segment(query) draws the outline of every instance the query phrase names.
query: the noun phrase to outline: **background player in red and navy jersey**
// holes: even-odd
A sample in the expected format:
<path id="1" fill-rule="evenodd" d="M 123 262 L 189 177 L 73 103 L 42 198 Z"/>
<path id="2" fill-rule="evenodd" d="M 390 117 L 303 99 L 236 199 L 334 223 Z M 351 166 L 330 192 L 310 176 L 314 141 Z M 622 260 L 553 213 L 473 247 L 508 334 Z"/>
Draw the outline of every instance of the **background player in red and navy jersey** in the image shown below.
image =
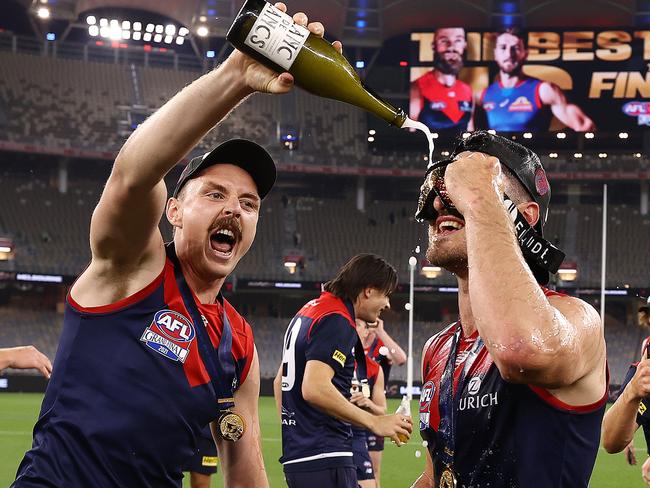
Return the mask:
<path id="1" fill-rule="evenodd" d="M 377 319 L 382 310 L 389 307 L 389 297 L 397 286 L 397 275 L 395 269 L 381 257 L 370 254 L 358 254 L 342 267 L 335 278 L 325 284 L 323 294 L 303 306 L 290 323 L 285 334 L 282 363 L 274 382 L 275 399 L 282 422 L 282 463 L 287 483 L 290 488 L 357 488 L 357 476 L 353 460 L 351 423 L 372 431 L 377 435 L 390 437 L 399 443 L 398 433 L 410 436 L 411 420 L 396 414 L 376 416 L 349 402 L 355 361 L 354 349 L 365 363 L 364 355 L 356 329 L 355 316 L 372 323 Z"/>
<path id="2" fill-rule="evenodd" d="M 504 190 L 536 232 L 541 233 L 550 196 L 539 158 L 531 151 L 500 136 L 479 132 L 460 142 L 444 174 L 444 187 L 433 199 L 423 199 L 419 216 L 429 221 L 428 260 L 455 273 L 458 283 L 459 322 L 430 338 L 423 351 L 423 388 L 420 403 L 420 428 L 428 448 L 427 464 L 415 487 L 438 488 L 441 476 L 454 474 L 460 487 L 507 487 L 566 488 L 587 487 L 599 445 L 600 426 L 607 396 L 604 332 L 597 312 L 583 301 L 547 290 L 541 286 L 549 277 L 524 260 L 509 213 L 504 206 Z M 443 204 L 440 194 L 454 205 Z"/>
<path id="3" fill-rule="evenodd" d="M 633 437 L 638 428 L 642 426 L 649 456 L 642 465 L 641 474 L 646 484 L 650 485 L 650 413 L 647 409 L 650 405 L 650 361 L 648 357 L 648 346 L 650 342 L 650 336 L 642 342 L 640 361 L 631 365 L 621 387 L 616 401 L 605 415 L 603 422 L 603 445 L 608 453 L 615 453 L 625 449 L 628 464 L 636 464 L 636 457 L 634 452 Z M 650 328 L 649 306 L 639 307 L 638 314 L 638 323 L 641 327 Z"/>
<path id="4" fill-rule="evenodd" d="M 400 366 L 406 363 L 407 357 L 405 352 L 393 338 L 385 331 L 383 319 L 379 318 L 375 323 L 367 324 L 369 323 L 356 318 L 357 330 L 360 338 L 364 347 L 364 351 L 368 357 L 379 364 L 383 373 L 383 385 L 382 390 L 385 390 L 385 386 L 388 382 L 391 368 L 393 364 Z M 382 454 L 384 449 L 384 438 L 376 435 L 370 431 L 367 431 L 367 435 L 368 449 L 372 462 L 377 488 L 380 488 Z M 382 392 L 385 399 L 385 391 Z"/>
<path id="5" fill-rule="evenodd" d="M 484 129 L 486 116 L 488 128 L 503 132 L 548 131 L 552 114 L 568 127 L 576 131 L 589 131 L 594 129 L 594 123 L 577 105 L 568 103 L 564 92 L 555 84 L 525 75 L 523 71 L 523 65 L 527 57 L 526 36 L 516 28 L 510 28 L 501 32 L 496 38 L 494 57 L 499 69 L 497 79 L 483 91 L 476 103 L 476 110 L 472 121 L 469 126 L 471 131 L 476 127 Z"/>
<path id="6" fill-rule="evenodd" d="M 250 327 L 220 295 L 221 285 L 253 243 L 262 198 L 268 193 L 275 179 L 275 166 L 268 153 L 251 141 L 235 140 L 223 144 L 203 158 L 193 159 L 181 175 L 173 196 L 168 200 L 164 177 L 211 128 L 247 96 L 256 91 L 284 93 L 293 87 L 293 77 L 288 73 L 276 74 L 236 50 L 217 68 L 183 89 L 145 122 L 129 138 L 118 155 L 90 224 L 92 261 L 70 290 L 59 348 L 34 435 L 33 446 L 19 467 L 14 487 L 180 487 L 183 463 L 196 452 L 196 439 L 201 429 L 220 414 L 212 381 L 223 379 L 208 376 L 203 353 L 220 347 L 223 332 L 231 331 L 231 347 L 223 351 L 224 362 L 233 367 L 234 411 L 243 417 L 247 427 L 241 439 L 233 443 L 217 438 L 225 486 L 247 488 L 268 486 L 261 450 L 258 414 L 259 365 Z M 179 291 L 176 276 L 181 270 L 191 296 L 205 325 L 192 320 Z M 163 210 L 174 229 L 173 245 L 166 249 L 158 227 Z M 316 35 L 323 36 L 323 24 L 313 22 L 308 28 Z M 295 22 L 307 26 L 307 17 L 301 13 L 294 16 Z M 197 343 L 197 332 L 213 344 Z"/>
<path id="7" fill-rule="evenodd" d="M 364 393 L 357 379 L 356 372 L 356 360 L 355 364 L 355 373 L 351 393 L 350 402 L 375 415 L 386 415 L 386 403 L 384 375 L 379 363 L 369 356 L 364 346 L 367 377 L 370 391 L 368 398 Z M 377 436 L 372 432 L 352 425 L 353 460 L 356 466 L 358 483 L 361 488 L 380 488 L 379 473 L 375 471 L 373 461 L 370 453 L 369 436 L 372 435 L 376 442 Z M 363 337 L 368 329 L 367 322 L 356 318 L 357 332 L 363 343 Z M 378 318 L 377 323 L 382 320 Z"/>
<path id="8" fill-rule="evenodd" d="M 473 110 L 473 97 L 471 87 L 458 79 L 458 75 L 463 66 L 463 57 L 467 45 L 464 28 L 440 28 L 435 31 L 435 38 L 432 46 L 435 54 L 435 68 L 428 72 L 411 83 L 410 94 L 410 118 L 422 122 L 433 130 L 452 130 L 456 132 L 466 130 Z"/>

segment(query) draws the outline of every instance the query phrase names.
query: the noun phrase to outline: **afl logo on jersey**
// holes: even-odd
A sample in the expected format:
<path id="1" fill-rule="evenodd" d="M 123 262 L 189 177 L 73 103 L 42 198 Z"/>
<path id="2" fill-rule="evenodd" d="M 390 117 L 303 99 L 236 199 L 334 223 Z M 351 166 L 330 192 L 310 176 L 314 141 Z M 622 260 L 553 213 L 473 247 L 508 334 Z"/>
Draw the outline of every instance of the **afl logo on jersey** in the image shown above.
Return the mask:
<path id="1" fill-rule="evenodd" d="M 162 355 L 174 361 L 184 363 L 188 355 L 191 342 L 195 336 L 195 332 L 194 327 L 191 321 L 181 314 L 172 310 L 165 309 L 156 312 L 151 323 L 145 330 L 140 340 L 150 348 Z"/>
<path id="2" fill-rule="evenodd" d="M 429 427 L 430 413 L 430 404 L 433 398 L 435 391 L 435 386 L 433 381 L 427 381 L 423 386 L 421 390 L 420 400 L 419 419 L 420 423 L 419 427 L 421 431 L 425 430 Z"/>

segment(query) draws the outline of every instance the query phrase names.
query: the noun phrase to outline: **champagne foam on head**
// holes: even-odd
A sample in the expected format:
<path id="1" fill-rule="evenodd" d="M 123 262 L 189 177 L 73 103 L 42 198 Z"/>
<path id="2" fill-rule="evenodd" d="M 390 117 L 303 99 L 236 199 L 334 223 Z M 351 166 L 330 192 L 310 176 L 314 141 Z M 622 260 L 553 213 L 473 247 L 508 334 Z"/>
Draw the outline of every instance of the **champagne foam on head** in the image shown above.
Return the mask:
<path id="1" fill-rule="evenodd" d="M 413 128 L 422 131 L 427 138 L 429 146 L 429 153 L 428 164 L 432 163 L 432 157 L 434 149 L 434 145 L 433 136 L 431 132 L 427 126 L 419 121 L 415 121 L 407 117 L 401 128 Z"/>

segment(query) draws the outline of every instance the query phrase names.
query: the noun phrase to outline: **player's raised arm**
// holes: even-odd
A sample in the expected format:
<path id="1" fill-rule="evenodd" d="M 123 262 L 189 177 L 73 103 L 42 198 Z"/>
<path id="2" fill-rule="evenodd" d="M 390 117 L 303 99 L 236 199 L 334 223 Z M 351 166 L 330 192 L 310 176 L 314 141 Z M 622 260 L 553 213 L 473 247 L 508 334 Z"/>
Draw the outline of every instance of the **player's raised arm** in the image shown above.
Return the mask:
<path id="1" fill-rule="evenodd" d="M 213 422 L 213 434 L 216 440 L 224 481 L 224 486 L 231 488 L 263 488 L 268 487 L 268 480 L 264 465 L 261 447 L 261 435 L 259 422 L 258 407 L 260 384 L 260 372 L 258 355 L 255 349 L 250 371 L 241 387 L 236 391 L 234 397 L 236 406 L 233 410 L 242 416 L 246 426 L 243 436 L 236 443 L 223 440 Z"/>
<path id="2" fill-rule="evenodd" d="M 589 373 L 593 373 L 595 387 L 588 396 L 593 403 L 602 396 L 602 386 L 605 382 L 605 344 L 599 316 L 591 306 L 578 299 L 570 297 L 547 297 L 526 264 L 517 241 L 511 219 L 503 203 L 503 185 L 513 185 L 512 180 L 506 181 L 498 159 L 479 153 L 461 153 L 453 164 L 448 165 L 445 177 L 448 193 L 464 218 L 467 242 L 469 277 L 469 291 L 474 317 L 479 317 L 476 325 L 504 379 L 511 382 L 525 383 L 548 388 L 557 388 L 571 385 Z M 521 202 L 519 208 L 533 226 L 539 218 L 539 206 L 533 202 Z M 516 190 L 512 187 L 508 191 L 509 196 Z"/>
<path id="3" fill-rule="evenodd" d="M 543 82 L 539 88 L 540 98 L 543 104 L 550 106 L 553 114 L 556 117 L 563 123 L 572 129 L 581 132 L 595 130 L 595 123 L 585 114 L 581 108 L 574 104 L 568 103 L 564 92 L 557 85 L 547 82 Z"/>

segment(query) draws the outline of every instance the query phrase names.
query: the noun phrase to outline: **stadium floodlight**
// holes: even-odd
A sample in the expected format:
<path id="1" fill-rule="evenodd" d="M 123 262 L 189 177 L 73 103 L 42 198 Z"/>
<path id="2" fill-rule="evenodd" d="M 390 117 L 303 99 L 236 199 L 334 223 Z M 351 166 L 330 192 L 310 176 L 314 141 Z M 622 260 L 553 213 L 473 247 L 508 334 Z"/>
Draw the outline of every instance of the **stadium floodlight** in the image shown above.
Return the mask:
<path id="1" fill-rule="evenodd" d="M 442 272 L 442 268 L 438 266 L 434 266 L 428 263 L 422 265 L 421 270 L 421 274 L 429 279 L 434 279 L 438 277 Z"/>
<path id="2" fill-rule="evenodd" d="M 523 134 L 523 138 L 526 139 L 532 139 L 533 136 L 531 132 L 526 132 L 524 133 Z"/>
<path id="3" fill-rule="evenodd" d="M 602 152 L 598 154 L 599 158 L 607 158 L 607 153 Z"/>
<path id="4" fill-rule="evenodd" d="M 88 31 L 90 36 L 95 37 L 99 35 L 99 27 L 96 25 L 90 25 Z"/>
<path id="5" fill-rule="evenodd" d="M 100 27 L 104 27 L 108 26 L 108 19 L 104 18 L 100 18 L 99 23 Z"/>
<path id="6" fill-rule="evenodd" d="M 207 27 L 208 26 L 202 25 L 198 27 L 196 31 L 197 35 L 201 37 L 205 37 L 208 36 L 209 32 L 209 31 Z"/>
<path id="7" fill-rule="evenodd" d="M 142 33 L 139 31 L 135 31 L 132 36 L 133 40 L 137 41 L 141 40 Z"/>
<path id="8" fill-rule="evenodd" d="M 123 40 L 127 40 L 131 38 L 131 31 L 129 30 L 123 30 L 122 33 L 122 38 Z"/>
<path id="9" fill-rule="evenodd" d="M 584 135 L 585 139 L 593 139 L 595 136 L 593 132 L 586 132 Z"/>
<path id="10" fill-rule="evenodd" d="M 39 7 L 37 11 L 37 16 L 42 19 L 46 19 L 50 17 L 50 12 L 49 8 L 45 7 Z"/>
<path id="11" fill-rule="evenodd" d="M 109 36 L 111 40 L 120 40 L 122 37 L 122 32 L 119 26 L 120 25 L 112 25 L 110 28 L 110 34 Z"/>
<path id="12" fill-rule="evenodd" d="M 171 44 L 173 40 L 173 36 L 171 35 L 166 35 L 164 39 L 164 43 L 169 44 Z"/>
<path id="13" fill-rule="evenodd" d="M 46 35 L 46 40 L 51 41 L 55 41 L 56 39 L 56 34 L 52 32 L 48 32 Z"/>
<path id="14" fill-rule="evenodd" d="M 122 21 L 122 29 L 125 30 L 130 30 L 131 26 L 131 22 L 127 20 L 123 20 L 125 21 Z"/>
<path id="15" fill-rule="evenodd" d="M 159 43 L 162 41 L 162 34 L 155 34 L 155 35 L 153 39 L 154 42 Z"/>
<path id="16" fill-rule="evenodd" d="M 557 138 L 560 139 L 565 139 L 566 137 L 566 133 L 564 132 L 558 132 L 556 135 Z"/>
<path id="17" fill-rule="evenodd" d="M 88 17 L 87 15 L 86 21 L 88 25 L 95 25 L 97 21 L 95 16 L 91 15 L 89 15 Z"/>
<path id="18" fill-rule="evenodd" d="M 205 15 L 201 15 L 199 18 L 200 23 L 201 22 L 205 22 L 207 21 L 207 17 Z"/>
<path id="19" fill-rule="evenodd" d="M 152 39 L 152 34 L 150 32 L 146 32 L 143 36 L 143 41 L 148 42 L 150 42 Z"/>
<path id="20" fill-rule="evenodd" d="M 165 34 L 169 36 L 173 36 L 176 32 L 176 26 L 172 24 L 169 24 L 165 26 Z"/>
<path id="21" fill-rule="evenodd" d="M 155 26 L 155 32 L 158 34 L 162 34 L 164 31 L 164 26 L 159 24 Z"/>
<path id="22" fill-rule="evenodd" d="M 10 253 L 12 249 L 8 246 L 0 246 L 0 252 L 5 253 Z"/>
<path id="23" fill-rule="evenodd" d="M 186 36 L 189 34 L 189 30 L 185 27 L 180 27 L 179 32 L 178 31 L 179 36 Z"/>
<path id="24" fill-rule="evenodd" d="M 573 268 L 567 268 L 569 267 L 565 268 L 562 268 L 558 269 L 558 276 L 560 280 L 565 281 L 575 281 L 577 277 L 577 269 Z"/>
<path id="25" fill-rule="evenodd" d="M 214 58 L 216 54 L 214 50 L 208 50 L 206 53 L 206 57 L 209 58 Z"/>
<path id="26" fill-rule="evenodd" d="M 642 156 L 642 154 L 638 152 L 634 154 L 634 157 L 639 158 L 643 157 Z"/>
<path id="27" fill-rule="evenodd" d="M 109 27 L 101 27 L 99 32 L 101 37 L 105 38 L 109 38 L 110 36 L 111 31 Z"/>
<path id="28" fill-rule="evenodd" d="M 619 138 L 622 139 L 627 139 L 629 136 L 630 135 L 626 132 L 620 132 L 618 135 Z"/>
<path id="29" fill-rule="evenodd" d="M 111 19 L 109 24 L 111 27 L 112 28 L 119 27 L 119 21 L 116 19 Z"/>
<path id="30" fill-rule="evenodd" d="M 367 138 L 368 142 L 374 142 L 375 140 L 376 139 L 372 136 L 370 136 Z"/>
<path id="31" fill-rule="evenodd" d="M 153 32 L 155 27 L 154 24 L 150 23 L 146 25 L 146 32 L 150 32 L 149 33 Z"/>
<path id="32" fill-rule="evenodd" d="M 180 36 L 176 38 L 176 44 L 178 45 L 182 45 L 184 42 L 185 38 L 181 36 Z"/>
<path id="33" fill-rule="evenodd" d="M 575 152 L 577 153 L 574 153 L 574 158 L 578 159 L 583 157 L 583 154 L 579 152 Z"/>
<path id="34" fill-rule="evenodd" d="M 450 152 L 449 154 L 449 151 L 445 151 L 447 150 L 443 151 L 442 150 L 441 155 L 446 157 L 449 156 Z"/>
<path id="35" fill-rule="evenodd" d="M 549 153 L 549 158 L 553 158 L 554 159 L 558 157 L 558 153 L 554 152 L 550 152 L 552 153 Z"/>
<path id="36" fill-rule="evenodd" d="M 136 31 L 141 31 L 142 29 L 142 23 L 138 21 L 133 23 L 133 30 Z"/>
<path id="37" fill-rule="evenodd" d="M 369 135 L 374 136 L 376 134 L 376 130 L 374 129 L 370 129 L 368 132 Z"/>

